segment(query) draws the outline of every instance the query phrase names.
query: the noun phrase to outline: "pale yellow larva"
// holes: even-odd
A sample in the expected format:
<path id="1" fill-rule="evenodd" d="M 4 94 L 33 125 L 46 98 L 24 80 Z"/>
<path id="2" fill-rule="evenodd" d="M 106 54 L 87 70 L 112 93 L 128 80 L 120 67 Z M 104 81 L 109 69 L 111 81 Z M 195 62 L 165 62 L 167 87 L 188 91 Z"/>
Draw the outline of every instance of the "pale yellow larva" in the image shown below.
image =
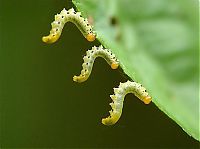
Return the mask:
<path id="1" fill-rule="evenodd" d="M 78 28 L 86 39 L 89 41 L 94 41 L 96 37 L 96 36 L 93 30 L 93 27 L 89 24 L 87 19 L 82 17 L 81 14 L 81 12 L 77 12 L 72 8 L 67 11 L 68 10 L 63 9 L 60 14 L 55 15 L 55 21 L 51 23 L 52 27 L 52 28 L 49 35 L 42 38 L 43 42 L 48 43 L 52 43 L 56 42 L 59 38 L 62 32 L 63 26 L 64 28 L 65 23 L 70 22 L 74 23 Z"/>
<path id="2" fill-rule="evenodd" d="M 135 82 L 128 81 L 124 83 L 120 83 L 119 87 L 118 88 L 114 88 L 114 95 L 110 95 L 110 96 L 113 101 L 113 102 L 109 104 L 111 105 L 112 109 L 112 110 L 108 112 L 110 112 L 110 116 L 107 117 L 102 119 L 102 123 L 105 125 L 112 125 L 116 123 L 119 119 L 122 113 L 124 98 L 128 93 L 132 93 L 142 101 L 146 104 L 149 104 L 151 102 L 151 98 L 148 93 L 147 93 L 145 88 L 140 84 Z"/>
<path id="3" fill-rule="evenodd" d="M 73 79 L 75 82 L 79 82 L 80 83 L 86 81 L 89 77 L 91 73 L 94 62 L 97 57 L 101 57 L 104 58 L 111 67 L 113 69 L 117 69 L 119 65 L 119 63 L 116 57 L 111 51 L 112 50 L 106 49 L 105 49 L 101 46 L 97 47 L 93 46 L 91 50 L 89 50 L 86 52 L 86 56 L 83 57 L 84 63 L 82 65 L 83 69 L 81 70 L 81 74 L 78 76 L 74 76 Z"/>

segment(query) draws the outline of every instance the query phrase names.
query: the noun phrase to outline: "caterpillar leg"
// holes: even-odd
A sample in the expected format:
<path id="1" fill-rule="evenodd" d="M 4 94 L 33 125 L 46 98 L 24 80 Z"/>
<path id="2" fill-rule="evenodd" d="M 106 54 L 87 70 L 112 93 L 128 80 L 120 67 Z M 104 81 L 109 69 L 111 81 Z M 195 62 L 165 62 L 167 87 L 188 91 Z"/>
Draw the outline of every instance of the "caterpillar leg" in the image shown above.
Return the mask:
<path id="1" fill-rule="evenodd" d="M 87 51 L 85 56 L 83 57 L 84 63 L 82 65 L 83 69 L 81 70 L 81 74 L 79 76 L 75 76 L 73 77 L 73 81 L 81 83 L 82 82 L 86 81 L 89 77 L 91 73 L 94 62 L 97 57 L 101 57 L 104 58 L 111 67 L 113 69 L 117 69 L 119 65 L 119 63 L 117 59 L 113 53 L 109 49 L 105 49 L 101 46 L 97 47 L 94 46 L 92 49 Z"/>
<path id="2" fill-rule="evenodd" d="M 124 98 L 128 93 L 132 93 L 136 96 L 142 101 L 146 104 L 149 104 L 151 102 L 151 98 L 146 91 L 146 90 L 141 84 L 134 82 L 128 81 L 124 83 L 120 83 L 119 87 L 118 88 L 114 88 L 114 95 L 112 95 L 110 96 L 113 101 L 113 102 L 109 104 L 111 105 L 112 109 L 110 112 L 110 116 L 102 119 L 102 123 L 105 125 L 112 125 L 116 123 L 119 119 L 122 113 Z"/>
<path id="3" fill-rule="evenodd" d="M 95 40 L 96 38 L 96 36 L 94 32 L 93 31 L 92 26 L 87 22 L 89 21 L 81 16 L 81 12 L 77 12 L 72 8 L 67 11 L 68 10 L 63 9 L 60 14 L 55 15 L 55 21 L 51 23 L 52 27 L 52 28 L 49 35 L 42 38 L 42 41 L 46 43 L 52 43 L 56 42 L 59 38 L 62 32 L 63 26 L 64 28 L 65 23 L 70 22 L 74 23 L 82 33 L 85 38 L 89 41 L 91 42 Z"/>

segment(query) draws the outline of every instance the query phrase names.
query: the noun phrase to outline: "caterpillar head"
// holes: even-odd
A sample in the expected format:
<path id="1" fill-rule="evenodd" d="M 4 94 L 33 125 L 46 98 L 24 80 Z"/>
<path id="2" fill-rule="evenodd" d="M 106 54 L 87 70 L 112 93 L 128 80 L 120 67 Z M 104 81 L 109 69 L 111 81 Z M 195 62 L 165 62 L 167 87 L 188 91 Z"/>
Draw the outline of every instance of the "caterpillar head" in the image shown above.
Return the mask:
<path id="1" fill-rule="evenodd" d="M 117 69 L 119 67 L 119 63 L 113 62 L 111 65 L 112 70 L 113 69 Z"/>
<path id="2" fill-rule="evenodd" d="M 149 96 L 147 96 L 143 98 L 143 102 L 146 104 L 149 104 L 151 102 L 152 98 Z"/>
<path id="3" fill-rule="evenodd" d="M 86 37 L 86 39 L 90 42 L 94 41 L 96 39 L 96 35 L 92 33 L 89 33 Z"/>

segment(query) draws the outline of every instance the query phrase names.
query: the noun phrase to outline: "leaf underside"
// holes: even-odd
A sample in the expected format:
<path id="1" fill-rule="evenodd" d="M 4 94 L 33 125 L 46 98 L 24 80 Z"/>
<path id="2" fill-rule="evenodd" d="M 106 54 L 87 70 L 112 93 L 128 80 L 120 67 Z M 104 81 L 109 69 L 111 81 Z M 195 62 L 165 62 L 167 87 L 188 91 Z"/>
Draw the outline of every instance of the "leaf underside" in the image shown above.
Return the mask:
<path id="1" fill-rule="evenodd" d="M 199 99 L 198 95 L 199 91 L 198 87 L 199 67 L 198 56 L 199 58 L 198 43 L 198 1 L 182 0 L 100 0 L 73 0 L 73 2 L 78 9 L 86 17 L 92 18 L 94 28 L 97 34 L 97 38 L 103 46 L 112 50 L 116 55 L 124 72 L 133 80 L 143 84 L 153 98 L 153 102 L 164 112 L 178 124 L 190 135 L 199 141 Z"/>

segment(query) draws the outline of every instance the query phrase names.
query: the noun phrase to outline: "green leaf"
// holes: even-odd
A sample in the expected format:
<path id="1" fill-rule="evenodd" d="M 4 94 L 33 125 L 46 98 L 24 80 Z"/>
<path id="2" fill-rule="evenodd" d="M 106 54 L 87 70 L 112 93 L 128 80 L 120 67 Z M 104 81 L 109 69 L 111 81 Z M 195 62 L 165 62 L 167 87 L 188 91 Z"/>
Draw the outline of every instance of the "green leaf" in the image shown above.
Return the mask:
<path id="1" fill-rule="evenodd" d="M 198 9 L 199 5 L 197 0 L 125 0 L 73 0 L 73 3 L 77 6 L 78 10 L 82 12 L 84 16 L 92 18 L 94 23 L 94 27 L 97 34 L 97 38 L 103 46 L 112 50 L 117 56 L 125 73 L 132 79 L 144 85 L 153 98 L 153 102 L 164 112 L 178 124 L 190 135 L 199 141 L 199 102 L 198 91 L 199 66 L 198 59 L 199 55 L 198 50 Z"/>

